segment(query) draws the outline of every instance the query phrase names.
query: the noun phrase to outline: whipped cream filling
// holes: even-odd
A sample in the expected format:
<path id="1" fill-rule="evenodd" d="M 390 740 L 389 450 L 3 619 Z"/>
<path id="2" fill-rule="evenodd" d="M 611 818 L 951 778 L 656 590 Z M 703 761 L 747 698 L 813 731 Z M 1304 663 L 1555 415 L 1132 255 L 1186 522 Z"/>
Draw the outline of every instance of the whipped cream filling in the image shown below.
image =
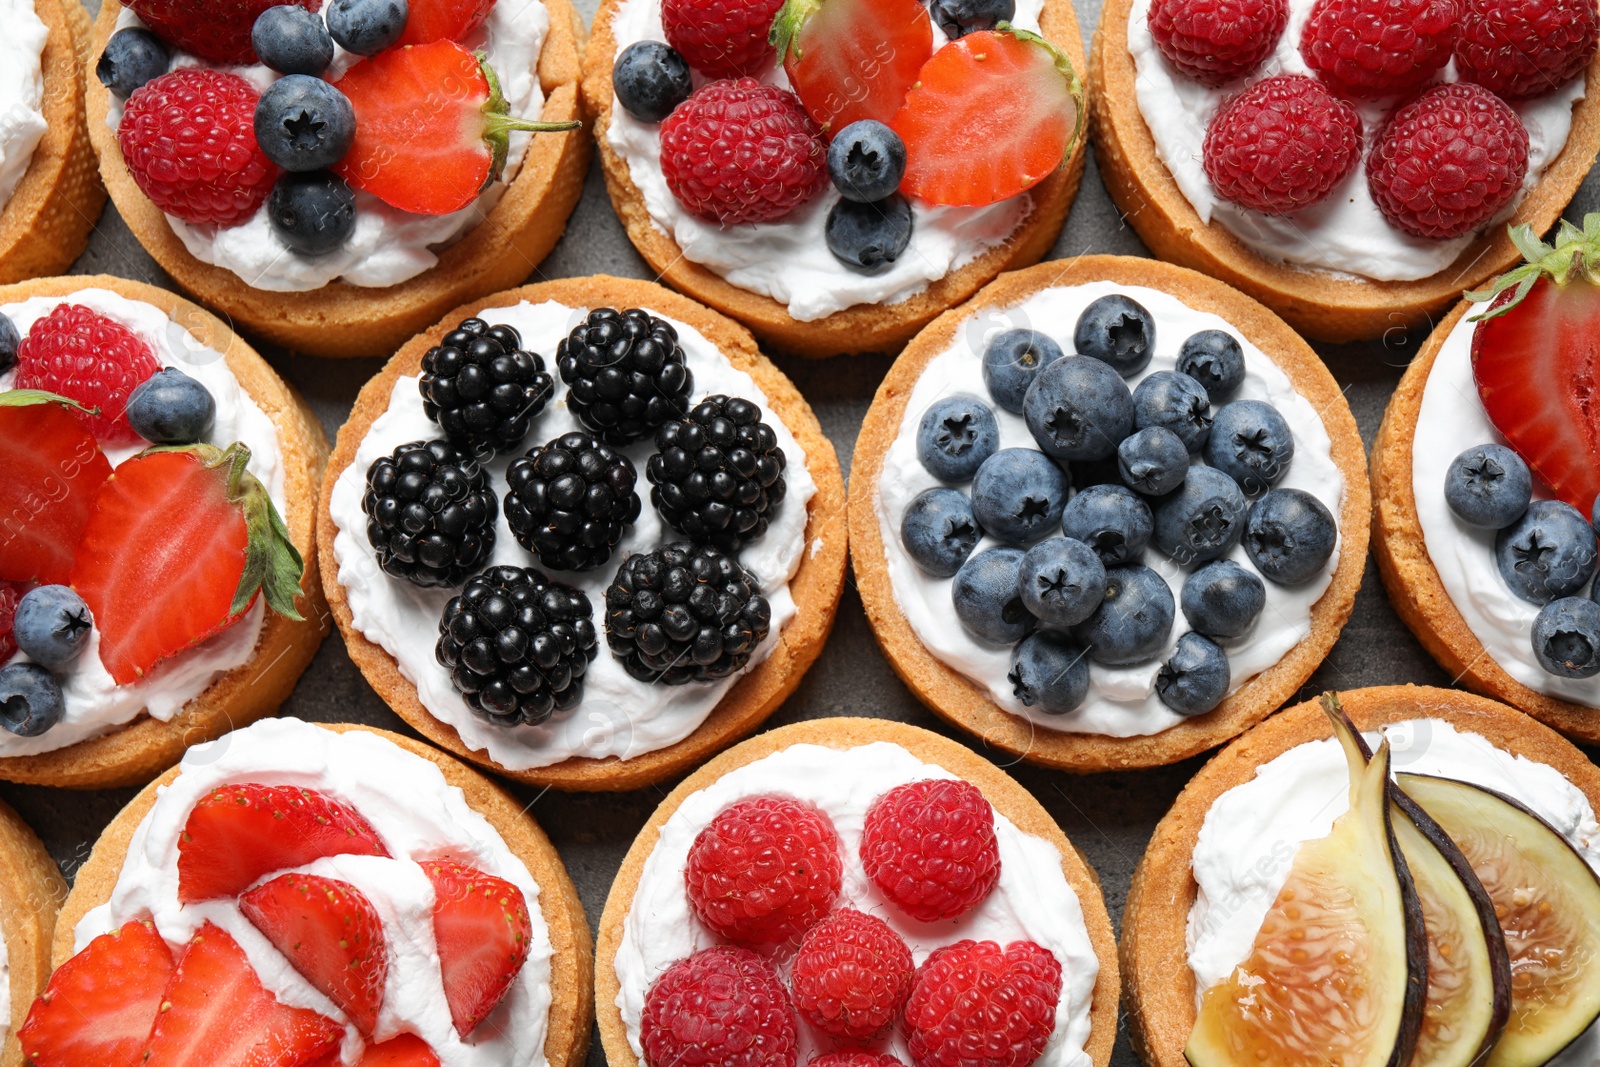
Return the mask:
<path id="1" fill-rule="evenodd" d="M 1240 339 L 1247 367 L 1244 382 L 1232 399 L 1258 399 L 1276 406 L 1294 432 L 1295 454 L 1281 486 L 1302 489 L 1317 497 L 1336 517 L 1341 515 L 1345 480 L 1331 456 L 1331 441 L 1316 409 L 1296 391 L 1286 374 L 1246 337 L 1219 316 L 1191 309 L 1171 295 L 1148 288 L 1098 282 L 1043 290 L 1010 309 L 987 309 L 961 326 L 951 347 L 928 363 L 910 395 L 897 436 L 885 455 L 875 501 L 892 589 L 900 609 L 923 645 L 939 660 L 980 686 L 997 706 L 1049 730 L 1120 737 L 1154 735 L 1185 720 L 1161 702 L 1155 690 L 1156 675 L 1190 625 L 1179 608 L 1166 647 L 1150 661 L 1126 668 L 1091 663 L 1089 692 L 1083 704 L 1065 715 L 1053 716 L 1021 704 L 1007 679 L 1013 646 L 989 644 L 969 633 L 953 616 L 950 578 L 934 578 L 921 570 L 903 547 L 899 529 L 906 507 L 920 492 L 946 484 L 927 471 L 917 456 L 916 438 L 922 414 L 935 400 L 960 393 L 978 396 L 991 406 L 999 426 L 999 447 L 1038 448 L 1022 417 L 992 404 L 982 377 L 981 356 L 988 340 L 1003 329 L 1032 328 L 1048 335 L 1071 353 L 1073 327 L 1085 306 L 1103 296 L 1121 292 L 1142 304 L 1156 320 L 1156 353 L 1146 370 L 1126 380 L 1131 389 L 1150 372 L 1174 369 L 1181 342 L 1202 329 L 1221 329 Z M 1296 587 L 1265 580 L 1266 604 L 1256 625 L 1244 637 L 1224 644 L 1232 673 L 1230 693 L 1277 662 L 1310 633 L 1312 608 L 1330 584 L 1341 554 L 1337 544 L 1321 574 Z M 1163 576 L 1177 602 L 1188 571 L 1151 544 L 1140 560 Z M 1226 557 L 1259 574 L 1241 544 Z M 1001 543 L 988 535 L 975 547 L 973 555 Z"/>
<path id="2" fill-rule="evenodd" d="M 1078 897 L 1061 870 L 1061 855 L 1051 842 L 1025 833 L 996 810 L 995 828 L 1001 861 L 1001 878 L 983 902 L 958 920 L 926 924 L 907 917 L 881 895 L 864 874 L 857 855 L 866 811 L 885 791 L 908 782 L 958 777 L 938 765 L 925 763 L 897 744 L 877 742 L 842 750 L 800 743 L 728 772 L 711 785 L 688 796 L 661 828 L 656 845 L 643 866 L 613 964 L 620 988 L 616 1000 L 632 1050 L 641 1058 L 640 1023 L 647 990 L 673 963 L 719 942 L 693 915 L 683 876 L 689 850 L 699 832 L 731 803 L 751 795 L 778 794 L 813 804 L 830 818 L 840 840 L 844 861 L 839 906 L 860 909 L 883 919 L 905 939 L 918 966 L 934 949 L 960 940 L 1033 941 L 1053 953 L 1063 969 L 1054 1032 L 1034 1067 L 1087 1067 L 1092 1062 L 1084 1050 L 1099 967 Z M 798 1064 L 833 1049 L 832 1040 L 797 1018 Z M 876 1049 L 910 1063 L 903 1035 L 897 1030 Z M 786 977 L 790 960 L 775 960 Z"/>
<path id="3" fill-rule="evenodd" d="M 117 685 L 99 658 L 99 628 L 92 632 L 81 654 L 68 667 L 54 671 L 63 688 L 65 712 L 58 724 L 39 736 L 23 737 L 0 730 L 0 757 L 29 755 L 51 751 L 102 735 L 144 713 L 161 721 L 170 721 L 183 706 L 206 690 L 215 678 L 251 660 L 264 620 L 265 604 L 259 600 L 239 621 L 218 635 L 160 663 L 148 675 L 128 685 Z M 101 289 L 85 289 L 64 297 L 35 297 L 0 307 L 25 338 L 32 325 L 62 303 L 83 305 L 118 322 L 145 341 L 162 366 L 177 368 L 202 383 L 216 400 L 216 418 L 209 442 L 223 447 L 238 440 L 251 448 L 250 470 L 266 487 L 280 514 L 287 514 L 285 473 L 277 427 L 261 407 L 248 395 L 228 367 L 222 354 L 207 346 L 159 308 Z M 149 445 L 142 441 L 105 450 L 114 468 Z M 12 388 L 14 371 L 0 376 L 0 391 Z M 27 657 L 18 651 L 8 662 L 28 662 Z"/>
<path id="4" fill-rule="evenodd" d="M 645 465 L 655 446 L 650 438 L 621 450 L 634 462 L 642 510 L 606 566 L 585 573 L 552 571 L 551 576 L 586 593 L 593 609 L 600 647 L 585 676 L 582 700 L 576 708 L 539 726 L 499 727 L 475 715 L 435 657 L 439 618 L 455 589 L 423 589 L 383 573 L 368 539 L 362 503 L 368 467 L 403 443 L 444 436 L 424 412 L 416 377 L 397 379 L 386 410 L 369 428 L 352 463 L 339 475 L 331 495 L 330 514 L 337 528 L 333 551 L 356 629 L 391 655 L 429 713 L 456 729 L 464 743 L 512 771 L 548 766 L 572 757 L 633 757 L 668 746 L 688 736 L 704 721 L 739 677 L 674 686 L 641 682 L 629 676 L 604 643 L 604 595 L 624 558 L 678 539 L 650 504 Z M 806 548 L 807 505 L 816 490 L 802 449 L 750 375 L 732 365 L 713 343 L 689 325 L 667 318 L 676 331 L 694 379 L 693 401 L 715 394 L 737 395 L 760 405 L 787 459 L 787 493 L 771 519 L 767 534 L 740 552 L 740 563 L 755 576 L 773 611 L 769 636 L 751 656 L 746 672 L 766 660 L 798 610 L 788 588 Z M 510 460 L 581 426 L 567 407 L 567 390 L 552 365 L 555 348 L 589 312 L 552 302 L 523 304 L 480 310 L 479 318 L 516 327 L 527 350 L 543 353 L 556 382 L 554 394 L 523 444 L 487 464 L 491 487 L 502 498 Z M 501 507 L 491 564 L 545 568 L 515 541 Z"/>
<path id="5" fill-rule="evenodd" d="M 219 786 L 242 784 L 285 785 L 317 790 L 357 810 L 371 825 L 393 858 L 335 855 L 294 870 L 348 881 L 369 898 L 382 919 L 389 964 L 383 1003 L 372 1038 L 378 1043 L 408 1031 L 426 1040 L 446 1067 L 542 1067 L 551 999 L 551 940 L 540 906 L 540 887 L 494 828 L 432 762 L 408 752 L 383 737 L 359 729 L 338 733 L 291 718 L 267 719 L 187 751 L 175 781 L 161 787 L 157 801 L 135 831 L 110 901 L 89 911 L 74 929 L 75 950 L 132 920 L 149 918 L 176 952 L 209 920 L 238 941 L 266 989 L 288 1006 L 312 1009 L 346 1025 L 342 1062 L 354 1065 L 361 1047 L 361 1036 L 332 1002 L 303 979 L 242 913 L 235 898 L 183 904 L 178 901 L 178 848 L 184 825 L 196 802 Z M 431 915 L 435 895 L 419 861 L 449 857 L 511 882 L 523 892 L 532 931 L 528 958 L 498 1007 L 464 1041 L 456 1034 L 445 997 Z"/>
<path id="6" fill-rule="evenodd" d="M 1202 148 L 1207 128 L 1225 98 L 1248 84 L 1275 74 L 1311 74 L 1298 48 L 1315 0 L 1289 0 L 1289 20 L 1276 48 L 1255 73 L 1218 90 L 1201 85 L 1179 72 L 1161 53 L 1148 28 L 1149 0 L 1133 0 L 1127 28 L 1128 46 L 1136 67 L 1136 100 L 1160 158 L 1203 223 L 1216 221 L 1263 258 L 1378 281 L 1412 281 L 1443 271 L 1486 230 L 1502 225 L 1563 149 L 1571 130 L 1573 105 L 1586 95 L 1584 75 L 1542 97 L 1508 103 L 1521 119 L 1529 135 L 1528 169 L 1523 187 L 1502 212 L 1471 234 L 1448 240 L 1419 239 L 1389 225 L 1369 193 L 1364 161 L 1320 203 L 1285 215 L 1271 216 L 1219 199 L 1204 171 Z M 1362 120 L 1365 145 L 1373 145 L 1395 101 L 1355 102 Z M 1442 83 L 1459 81 L 1453 61 L 1437 77 Z"/>
<path id="7" fill-rule="evenodd" d="M 35 11 L 33 0 L 0 0 L 0 86 L 0 211 L 8 202 L 29 166 L 35 150 L 47 127 L 43 112 L 43 54 L 49 30 Z"/>

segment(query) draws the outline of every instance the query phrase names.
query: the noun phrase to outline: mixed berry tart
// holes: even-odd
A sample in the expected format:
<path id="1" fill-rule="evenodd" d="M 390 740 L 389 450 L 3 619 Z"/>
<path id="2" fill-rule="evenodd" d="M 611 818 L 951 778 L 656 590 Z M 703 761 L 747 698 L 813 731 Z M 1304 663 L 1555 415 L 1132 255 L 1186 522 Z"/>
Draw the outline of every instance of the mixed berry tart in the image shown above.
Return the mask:
<path id="1" fill-rule="evenodd" d="M 59 906 L 67 895 L 67 888 L 54 861 L 30 827 L 8 806 L 0 803 L 0 900 L 5 908 L 0 913 L 0 1028 L 0 1063 L 7 1067 L 24 1067 L 25 1059 L 17 1037 L 33 998 L 43 989 L 51 971 L 51 945 Z"/>
<path id="2" fill-rule="evenodd" d="M 330 564 L 324 575 L 327 597 L 353 659 L 390 707 L 435 743 L 503 774 L 540 785 L 589 790 L 633 789 L 688 768 L 756 727 L 794 688 L 822 648 L 841 593 L 847 549 L 844 488 L 834 452 L 806 402 L 740 326 L 652 283 L 599 276 L 527 286 L 463 307 L 406 345 L 362 391 L 340 435 L 323 487 L 318 538 Z"/>
<path id="3" fill-rule="evenodd" d="M 475 772 L 427 745 L 377 729 L 270 719 L 190 750 L 181 763 L 139 793 L 102 833 L 63 906 L 54 939 L 54 973 L 18 1033 L 29 1064 L 161 1064 L 239 1067 L 576 1067 L 585 1057 L 592 1018 L 592 954 L 589 930 L 570 878 L 545 834 L 517 803 Z"/>
<path id="4" fill-rule="evenodd" d="M 616 1067 L 660 1067 L 687 1062 L 783 1067 L 815 1063 L 833 1067 L 1106 1067 L 1114 1040 L 1120 984 L 1114 941 L 1096 876 L 1046 811 L 1015 780 L 959 744 L 910 725 L 845 717 L 805 722 L 765 733 L 720 755 L 672 790 L 637 837 L 612 886 L 598 930 L 595 1006 L 606 1057 Z"/>
<path id="5" fill-rule="evenodd" d="M 968 297 L 998 273 L 1038 261 L 1055 241 L 1083 173 L 1085 108 L 1081 36 L 1072 5 L 1061 0 L 606 0 L 600 4 L 585 59 L 583 90 L 613 203 L 638 251 L 666 283 L 738 320 L 777 349 L 810 356 L 896 350 L 937 314 Z"/>
<path id="6" fill-rule="evenodd" d="M 1507 706 L 1460 691 L 1396 685 L 1328 695 L 1275 716 L 1222 751 L 1190 782 L 1159 826 L 1135 875 L 1124 910 L 1122 953 L 1130 1037 L 1149 1067 L 1237 1067 L 1244 1064 L 1451 1067 L 1480 1064 L 1581 1067 L 1600 1054 L 1600 872 L 1600 770 L 1561 736 Z"/>
<path id="7" fill-rule="evenodd" d="M 1543 232 L 1558 219 L 1589 169 L 1600 143 L 1600 102 L 1588 90 L 1599 74 L 1600 13 L 1582 0 L 1112 0 L 1103 12 L 1094 46 L 1094 110 L 1101 168 L 1114 199 L 1154 254 L 1228 282 L 1264 302 L 1308 336 L 1335 341 L 1379 338 L 1388 331 L 1433 324 L 1462 291 L 1515 264 L 1519 253 L 1504 233 L 1508 221 Z"/>
<path id="8" fill-rule="evenodd" d="M 314 501 L 329 448 L 318 422 L 264 361 L 218 319 L 167 292 L 107 276 L 41 280 L 0 288 L 0 590 L 0 779 L 76 788 L 140 784 L 177 760 L 188 746 L 278 710 L 328 630 L 313 537 Z"/>
<path id="9" fill-rule="evenodd" d="M 1370 505 L 1361 440 L 1338 386 L 1309 346 L 1270 311 L 1221 283 L 1158 261 L 1082 256 L 1001 276 L 970 302 L 943 315 L 912 342 L 880 386 L 855 448 L 850 509 L 855 575 L 869 619 L 892 667 L 934 712 L 1021 757 L 1064 769 L 1091 771 L 1168 764 L 1224 742 L 1273 712 L 1303 684 L 1331 648 L 1350 613 L 1365 561 Z"/>
<path id="10" fill-rule="evenodd" d="M 102 5 L 95 30 L 96 73 L 88 85 L 89 121 L 107 188 L 136 237 L 179 286 L 279 345 L 325 356 L 385 355 L 460 302 L 519 283 L 558 240 L 579 196 L 589 154 L 577 93 L 583 26 L 567 0 L 248 0 L 221 10 L 198 0 L 133 0 Z"/>

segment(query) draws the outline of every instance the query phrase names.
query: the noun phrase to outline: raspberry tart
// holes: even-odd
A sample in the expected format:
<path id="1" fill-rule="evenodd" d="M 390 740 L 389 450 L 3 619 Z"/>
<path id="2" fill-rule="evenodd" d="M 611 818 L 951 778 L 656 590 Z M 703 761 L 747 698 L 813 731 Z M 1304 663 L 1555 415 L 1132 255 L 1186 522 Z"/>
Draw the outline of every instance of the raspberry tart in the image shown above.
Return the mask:
<path id="1" fill-rule="evenodd" d="M 1307 336 L 1333 341 L 1368 339 L 1431 323 L 1466 289 L 1514 265 L 1519 255 L 1502 228 L 1509 221 L 1543 232 L 1559 218 L 1600 148 L 1600 105 L 1589 90 L 1596 78 L 1600 16 L 1585 3 L 1542 0 L 1114 0 L 1103 13 L 1094 45 L 1093 109 L 1106 183 L 1116 202 L 1153 253 L 1232 284 L 1265 303 Z"/>
<path id="2" fill-rule="evenodd" d="M 916 727 L 879 720 L 840 718 L 805 722 L 765 733 L 720 755 L 672 790 L 635 840 L 611 889 L 599 928 L 596 981 L 597 1016 L 607 1059 L 618 1067 L 654 1067 L 682 1061 L 891 1066 L 1107 1064 L 1115 1034 L 1119 979 L 1111 928 L 1095 874 L 1042 807 L 1012 779 L 966 748 Z"/>
<path id="3" fill-rule="evenodd" d="M 63 907 L 54 942 L 55 973 L 19 1033 L 31 1063 L 189 1063 L 233 1067 L 270 1062 L 287 1067 L 452 1067 L 478 1064 L 571 1067 L 584 1061 L 592 1015 L 592 943 L 576 892 L 553 846 L 521 806 L 479 775 L 427 745 L 382 731 L 352 726 L 319 726 L 290 718 L 269 720 L 190 750 L 183 762 L 139 793 L 102 833 Z"/>
<path id="4" fill-rule="evenodd" d="M 656 285 L 601 276 L 525 286 L 461 308 L 405 346 L 363 390 L 340 436 L 323 486 L 319 540 L 331 561 L 323 582 L 354 662 L 389 705 L 432 741 L 468 759 L 528 783 L 584 790 L 633 789 L 686 769 L 756 727 L 800 683 L 831 628 L 844 577 L 847 541 L 843 485 L 833 450 L 802 397 L 736 324 Z"/>
<path id="5" fill-rule="evenodd" d="M 0 289 L 0 512 L 12 517 L 0 537 L 0 779 L 75 788 L 101 788 L 145 782 L 196 743 L 277 710 L 311 659 L 327 629 L 313 536 L 314 498 L 328 450 L 319 422 L 261 358 L 220 321 L 186 301 L 150 286 L 103 276 L 39 280 Z"/>
<path id="6" fill-rule="evenodd" d="M 33 831 L 10 807 L 0 803 L 0 857 L 0 899 L 6 903 L 4 918 L 0 920 L 0 1023 L 6 1028 L 0 1042 L 0 1062 L 7 1067 L 23 1067 L 24 1057 L 16 1036 L 33 998 L 43 989 L 51 971 L 51 943 L 59 907 L 68 890 L 54 861 Z"/>

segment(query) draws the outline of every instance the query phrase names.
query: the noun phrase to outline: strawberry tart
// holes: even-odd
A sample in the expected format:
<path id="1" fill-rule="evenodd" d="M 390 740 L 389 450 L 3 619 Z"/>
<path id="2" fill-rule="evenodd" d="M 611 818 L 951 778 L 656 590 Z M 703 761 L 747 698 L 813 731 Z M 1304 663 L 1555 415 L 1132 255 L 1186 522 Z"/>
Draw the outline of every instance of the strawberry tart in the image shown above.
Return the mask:
<path id="1" fill-rule="evenodd" d="M 79 789 L 141 783 L 171 764 L 191 745 L 275 711 L 292 690 L 327 630 L 313 538 L 314 499 L 328 449 L 318 422 L 261 358 L 216 318 L 162 290 L 106 276 L 41 280 L 0 288 L 0 593 L 0 778 Z"/>
<path id="2" fill-rule="evenodd" d="M 1106 1067 L 1115 1037 L 1120 981 L 1110 924 L 1093 871 L 1035 798 L 991 763 L 952 741 L 903 723 L 845 718 L 804 722 L 764 734 L 720 755 L 673 790 L 647 823 L 624 860 L 599 923 L 595 1006 L 607 1060 L 615 1067 L 667 1067 L 685 1062 L 775 1067 L 815 1064 L 831 1067 Z"/>
<path id="3" fill-rule="evenodd" d="M 1083 52 L 1074 8 L 1064 0 L 638 0 L 603 0 L 586 53 L 583 90 L 613 203 L 638 251 L 666 283 L 744 323 L 768 345 L 806 356 L 896 350 L 933 317 L 971 295 L 1000 271 L 1035 263 L 1052 247 L 1084 169 Z"/>
<path id="4" fill-rule="evenodd" d="M 1326 656 L 1350 614 L 1365 562 L 1370 506 L 1362 443 L 1338 385 L 1309 346 L 1269 310 L 1225 285 L 1182 268 L 1142 259 L 1082 257 L 1004 275 L 914 339 L 881 384 L 855 446 L 850 504 L 853 568 L 868 617 L 891 666 L 932 711 L 1002 749 L 1049 766 L 1084 772 L 1168 764 L 1218 745 L 1271 714 L 1302 685 Z"/>
<path id="5" fill-rule="evenodd" d="M 198 0 L 133 0 L 102 5 L 94 35 L 99 77 L 88 86 L 89 123 L 110 195 L 140 242 L 182 288 L 261 335 L 287 347 L 325 356 L 384 355 L 459 302 L 521 282 L 555 244 L 579 196 L 589 153 L 577 96 L 583 27 L 567 0 L 450 0 L 246 0 L 223 11 Z"/>
<path id="6" fill-rule="evenodd" d="M 31 1063 L 234 1067 L 574 1067 L 584 1062 L 592 1016 L 592 942 L 576 892 L 553 846 L 519 804 L 468 768 L 422 743 L 364 727 L 314 725 L 290 718 L 269 720 L 190 750 L 183 762 L 139 793 L 103 832 L 63 908 L 54 941 L 55 972 L 18 1034 Z"/>
<path id="7" fill-rule="evenodd" d="M 1094 108 L 1101 169 L 1113 198 L 1154 254 L 1228 282 L 1264 302 L 1308 336 L 1333 341 L 1369 339 L 1431 323 L 1468 287 L 1514 265 L 1519 255 L 1503 230 L 1507 220 L 1542 232 L 1555 222 L 1587 173 L 1600 145 L 1600 99 L 1587 91 L 1599 75 L 1600 14 L 1585 0 L 1111 0 L 1103 12 L 1094 46 Z"/>
<path id="8" fill-rule="evenodd" d="M 51 945 L 58 909 L 68 890 L 55 863 L 37 836 L 10 807 L 0 802 L 0 901 L 4 906 L 0 913 L 0 1026 L 5 1027 L 0 1039 L 0 1066 L 24 1067 L 24 1054 L 16 1037 L 33 999 L 42 991 L 51 971 Z"/>
<path id="9" fill-rule="evenodd" d="M 378 693 L 417 730 L 456 754 L 528 783 L 582 790 L 633 789 L 685 770 L 753 729 L 793 691 L 827 639 L 843 584 L 847 541 L 844 488 L 834 452 L 805 401 L 740 326 L 663 288 L 644 282 L 598 276 L 529 286 L 459 309 L 405 346 L 363 390 L 342 429 L 323 486 L 319 528 L 327 596 L 351 656 Z"/>

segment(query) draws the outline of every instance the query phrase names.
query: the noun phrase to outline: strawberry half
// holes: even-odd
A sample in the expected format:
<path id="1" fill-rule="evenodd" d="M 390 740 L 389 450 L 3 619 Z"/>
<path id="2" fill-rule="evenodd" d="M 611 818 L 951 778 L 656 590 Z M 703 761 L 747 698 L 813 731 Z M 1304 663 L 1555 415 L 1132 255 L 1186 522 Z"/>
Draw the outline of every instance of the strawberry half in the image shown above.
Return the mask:
<path id="1" fill-rule="evenodd" d="M 437 1055 L 422 1039 L 410 1034 L 404 1034 L 380 1044 L 368 1047 L 357 1067 L 439 1067 L 440 1062 Z"/>
<path id="2" fill-rule="evenodd" d="M 111 475 L 111 466 L 87 425 L 71 412 L 87 410 L 67 398 L 34 390 L 12 390 L 0 394 L 0 579 L 62 585 L 70 580 L 76 549 L 101 485 Z"/>
<path id="3" fill-rule="evenodd" d="M 523 893 L 514 884 L 454 861 L 431 861 L 421 864 L 434 889 L 433 923 L 445 993 L 456 1031 L 464 1039 L 500 1002 L 528 957 L 532 929 Z"/>
<path id="4" fill-rule="evenodd" d="M 788 0 L 775 18 L 770 37 L 780 56 L 792 87 L 807 112 L 828 137 L 856 120 L 872 119 L 888 124 L 900 108 L 923 66 L 933 52 L 932 25 L 927 9 L 920 0 Z"/>
<path id="5" fill-rule="evenodd" d="M 1067 159 L 1083 132 L 1085 89 L 1066 57 L 1038 35 L 1002 23 L 997 30 L 973 32 L 939 49 L 921 68 L 916 83 L 890 124 L 907 145 L 907 167 L 900 191 L 930 204 L 983 207 L 1012 197 L 1043 181 Z"/>
<path id="6" fill-rule="evenodd" d="M 405 28 L 397 46 L 419 45 L 441 40 L 460 41 L 483 23 L 494 6 L 495 0 L 410 0 Z"/>
<path id="7" fill-rule="evenodd" d="M 45 989 L 32 1004 L 26 1021 L 16 1034 L 29 1067 L 139 1067 L 174 964 L 170 949 L 149 921 L 132 921 L 112 933 L 100 935 L 55 971 Z"/>

